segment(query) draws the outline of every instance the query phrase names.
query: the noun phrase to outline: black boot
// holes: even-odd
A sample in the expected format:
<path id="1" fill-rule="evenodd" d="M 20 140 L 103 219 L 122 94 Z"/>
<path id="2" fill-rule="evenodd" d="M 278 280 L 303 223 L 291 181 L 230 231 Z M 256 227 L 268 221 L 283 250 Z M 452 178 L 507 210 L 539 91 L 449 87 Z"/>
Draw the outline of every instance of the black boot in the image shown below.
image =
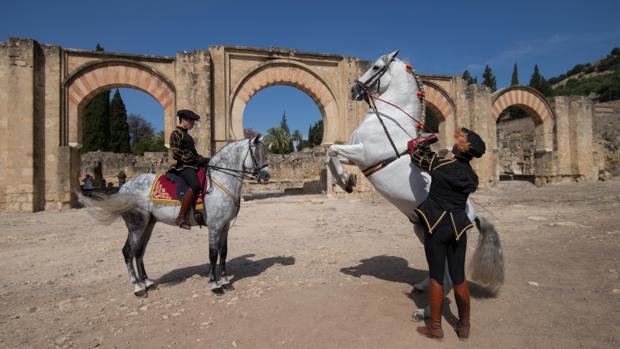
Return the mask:
<path id="1" fill-rule="evenodd" d="M 180 228 L 190 230 L 191 226 L 187 220 L 187 214 L 193 202 L 193 197 L 194 197 L 192 189 L 188 189 L 185 194 L 182 200 L 181 206 L 178 217 L 176 219 L 176 223 Z"/>
<path id="2" fill-rule="evenodd" d="M 417 332 L 427 337 L 435 339 L 442 339 L 444 336 L 441 326 L 442 314 L 442 307 L 444 295 L 443 290 L 443 286 L 433 279 L 430 279 L 430 293 L 429 293 L 431 313 L 431 319 L 430 324 L 418 327 Z"/>
<path id="3" fill-rule="evenodd" d="M 470 327 L 470 298 L 469 287 L 466 279 L 464 282 L 458 285 L 454 285 L 454 294 L 456 303 L 458 308 L 459 320 L 454 327 L 457 335 L 461 340 L 465 340 L 469 337 Z"/>

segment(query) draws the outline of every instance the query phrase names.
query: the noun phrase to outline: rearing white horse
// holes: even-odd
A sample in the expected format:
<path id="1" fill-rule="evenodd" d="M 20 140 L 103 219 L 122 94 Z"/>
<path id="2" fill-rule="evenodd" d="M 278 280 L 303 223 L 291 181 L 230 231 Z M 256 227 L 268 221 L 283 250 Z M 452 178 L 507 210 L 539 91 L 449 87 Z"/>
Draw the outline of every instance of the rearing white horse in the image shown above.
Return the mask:
<path id="1" fill-rule="evenodd" d="M 376 107 L 370 109 L 361 124 L 352 134 L 347 145 L 332 145 L 328 150 L 328 165 L 336 183 L 349 193 L 357 183 L 356 175 L 347 173 L 341 163 L 356 165 L 367 177 L 376 190 L 408 217 L 413 224 L 414 232 L 423 245 L 424 237 L 424 228 L 414 210 L 429 194 L 431 176 L 412 164 L 407 152 L 407 142 L 419 136 L 418 122 L 414 117 L 421 119 L 424 114 L 424 93 L 421 81 L 410 66 L 396 58 L 398 50 L 376 60 L 369 70 L 365 72 L 351 89 L 352 98 L 356 100 L 367 98 L 370 93 L 379 97 L 370 96 L 369 102 Z M 472 203 L 468 200 L 467 213 L 471 221 L 476 223 L 477 228 L 481 232 L 477 247 L 471 262 L 471 278 L 485 285 L 494 291 L 498 290 L 504 280 L 503 259 L 499 237 L 494 227 L 483 217 L 476 213 Z M 446 294 L 452 289 L 449 273 L 446 268 L 444 283 L 444 289 Z M 414 311 L 414 317 L 420 319 L 429 315 L 429 308 Z M 417 291 L 425 290 L 429 282 L 428 277 L 414 286 Z"/>

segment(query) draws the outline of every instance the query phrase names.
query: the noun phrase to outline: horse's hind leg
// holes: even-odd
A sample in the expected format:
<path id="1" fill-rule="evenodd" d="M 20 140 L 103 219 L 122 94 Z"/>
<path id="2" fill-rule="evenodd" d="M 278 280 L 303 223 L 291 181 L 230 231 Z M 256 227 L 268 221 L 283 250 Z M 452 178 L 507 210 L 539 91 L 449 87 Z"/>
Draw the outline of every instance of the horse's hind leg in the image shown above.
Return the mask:
<path id="1" fill-rule="evenodd" d="M 155 218 L 151 216 L 142 235 L 142 238 L 140 242 L 136 257 L 136 265 L 138 273 L 139 281 L 144 284 L 146 289 L 148 290 L 155 287 L 155 282 L 148 278 L 147 274 L 145 270 L 143 259 L 145 252 L 147 246 L 149 241 L 152 234 L 153 229 L 156 222 Z"/>
<path id="2" fill-rule="evenodd" d="M 130 281 L 132 285 L 134 294 L 137 296 L 142 296 L 146 295 L 146 289 L 142 287 L 136 275 L 133 263 L 139 249 L 140 243 L 142 239 L 142 235 L 149 221 L 149 215 L 134 211 L 124 213 L 122 217 L 128 229 L 128 236 L 125 244 L 122 250 L 127 267 Z"/>

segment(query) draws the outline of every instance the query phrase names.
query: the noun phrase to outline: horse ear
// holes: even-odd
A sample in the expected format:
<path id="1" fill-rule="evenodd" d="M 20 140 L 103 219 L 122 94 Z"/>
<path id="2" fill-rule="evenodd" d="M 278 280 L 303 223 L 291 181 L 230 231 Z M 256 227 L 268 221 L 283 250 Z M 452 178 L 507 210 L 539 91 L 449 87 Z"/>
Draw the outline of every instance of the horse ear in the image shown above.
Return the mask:
<path id="1" fill-rule="evenodd" d="M 262 139 L 262 135 L 260 133 L 258 134 L 257 134 L 254 140 L 254 144 L 258 144 Z"/>
<path id="2" fill-rule="evenodd" d="M 398 54 L 400 50 L 398 49 L 388 55 L 388 62 L 391 62 Z"/>

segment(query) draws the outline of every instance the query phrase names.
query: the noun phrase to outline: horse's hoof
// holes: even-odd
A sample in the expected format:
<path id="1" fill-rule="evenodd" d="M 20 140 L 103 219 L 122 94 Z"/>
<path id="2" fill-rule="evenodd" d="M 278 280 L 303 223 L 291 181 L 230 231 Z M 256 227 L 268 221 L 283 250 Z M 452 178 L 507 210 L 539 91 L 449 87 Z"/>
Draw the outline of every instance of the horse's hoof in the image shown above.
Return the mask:
<path id="1" fill-rule="evenodd" d="M 414 285 L 412 291 L 412 293 L 424 293 L 425 291 L 425 289 L 424 288 L 420 288 L 416 285 Z"/>
<path id="2" fill-rule="evenodd" d="M 157 284 L 153 281 L 149 279 L 146 279 L 144 283 L 145 283 L 145 286 L 146 290 L 150 290 L 157 289 Z"/>
<path id="3" fill-rule="evenodd" d="M 211 290 L 214 294 L 220 296 L 218 295 L 223 295 L 224 293 L 224 289 L 222 287 L 218 287 L 216 288 L 212 288 Z"/>
<path id="4" fill-rule="evenodd" d="M 222 288 L 227 291 L 231 291 L 235 289 L 233 285 L 231 284 L 233 283 L 226 283 L 228 284 L 224 284 L 223 283 Z"/>
<path id="5" fill-rule="evenodd" d="M 147 297 L 148 295 L 147 290 L 137 285 L 133 287 L 135 288 L 134 289 L 133 292 L 135 296 L 140 297 Z"/>
<path id="6" fill-rule="evenodd" d="M 414 311 L 411 316 L 411 321 L 418 322 L 424 321 L 425 317 L 424 316 L 424 309 L 418 309 Z"/>
<path id="7" fill-rule="evenodd" d="M 344 188 L 347 193 L 352 193 L 353 191 L 353 190 L 352 186 L 348 185 L 346 185 L 345 188 Z"/>
<path id="8" fill-rule="evenodd" d="M 351 186 L 351 187 L 355 187 L 357 184 L 357 178 L 356 174 L 350 174 L 348 178 L 347 184 Z"/>

